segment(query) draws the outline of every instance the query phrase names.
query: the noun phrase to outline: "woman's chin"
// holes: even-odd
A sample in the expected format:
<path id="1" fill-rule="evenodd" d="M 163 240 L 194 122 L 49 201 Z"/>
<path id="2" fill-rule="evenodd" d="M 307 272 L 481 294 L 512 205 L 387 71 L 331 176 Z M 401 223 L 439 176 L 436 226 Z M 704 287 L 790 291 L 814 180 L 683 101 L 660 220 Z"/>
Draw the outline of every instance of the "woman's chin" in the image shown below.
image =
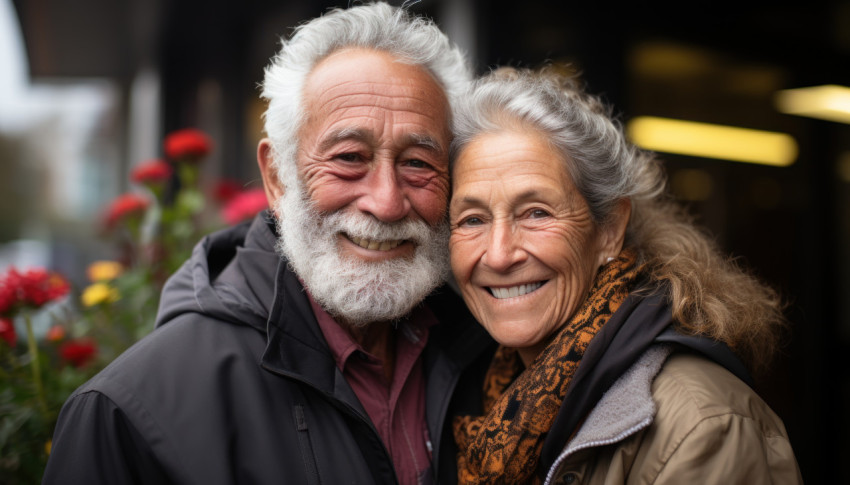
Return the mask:
<path id="1" fill-rule="evenodd" d="M 540 341 L 544 340 L 546 336 L 541 336 L 527 331 L 532 325 L 528 322 L 517 322 L 501 323 L 495 322 L 483 325 L 488 332 L 500 345 L 519 349 L 536 346 Z"/>

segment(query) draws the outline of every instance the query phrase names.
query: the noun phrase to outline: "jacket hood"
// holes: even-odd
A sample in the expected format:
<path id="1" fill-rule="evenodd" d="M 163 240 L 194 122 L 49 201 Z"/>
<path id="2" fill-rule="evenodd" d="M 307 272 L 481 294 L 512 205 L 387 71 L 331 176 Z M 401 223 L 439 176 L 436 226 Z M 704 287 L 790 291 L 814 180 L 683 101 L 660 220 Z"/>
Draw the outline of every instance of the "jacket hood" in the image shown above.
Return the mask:
<path id="1" fill-rule="evenodd" d="M 276 238 L 273 219 L 267 210 L 250 221 L 211 234 L 203 238 L 194 248 L 192 255 L 166 283 L 163 289 L 156 321 L 156 328 L 164 325 L 185 313 L 197 313 L 235 324 L 251 326 L 262 332 L 266 332 L 266 324 L 274 298 L 274 281 L 279 264 L 285 264 L 275 250 Z"/>

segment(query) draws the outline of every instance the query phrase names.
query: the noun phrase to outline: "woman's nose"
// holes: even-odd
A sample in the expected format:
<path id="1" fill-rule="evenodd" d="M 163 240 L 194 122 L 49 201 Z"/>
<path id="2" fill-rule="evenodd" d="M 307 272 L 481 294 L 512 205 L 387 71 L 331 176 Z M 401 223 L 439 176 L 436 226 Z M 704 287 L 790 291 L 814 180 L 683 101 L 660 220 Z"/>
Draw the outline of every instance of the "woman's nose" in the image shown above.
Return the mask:
<path id="1" fill-rule="evenodd" d="M 492 269 L 500 272 L 508 270 L 516 264 L 525 260 L 527 256 L 520 243 L 520 237 L 513 224 L 507 221 L 495 221 L 491 227 L 489 241 L 483 257 L 483 262 Z"/>

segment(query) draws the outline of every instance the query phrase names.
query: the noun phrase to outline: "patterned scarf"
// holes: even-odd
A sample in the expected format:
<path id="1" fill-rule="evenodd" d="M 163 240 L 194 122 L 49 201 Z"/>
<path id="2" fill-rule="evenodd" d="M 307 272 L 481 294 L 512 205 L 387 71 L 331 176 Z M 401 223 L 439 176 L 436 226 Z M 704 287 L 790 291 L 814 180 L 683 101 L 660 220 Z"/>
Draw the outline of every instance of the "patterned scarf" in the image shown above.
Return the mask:
<path id="1" fill-rule="evenodd" d="M 639 271 L 634 250 L 626 249 L 615 259 L 602 267 L 589 291 L 587 298 L 555 337 L 524 371 L 516 349 L 499 347 L 488 370 L 484 384 L 484 416 L 460 416 L 455 418 L 453 424 L 454 435 L 460 451 L 458 455 L 458 480 L 459 484 L 500 483 L 508 484 L 538 482 L 535 472 L 539 460 L 544 438 L 556 417 L 571 380 L 590 341 L 616 311 L 631 291 Z"/>

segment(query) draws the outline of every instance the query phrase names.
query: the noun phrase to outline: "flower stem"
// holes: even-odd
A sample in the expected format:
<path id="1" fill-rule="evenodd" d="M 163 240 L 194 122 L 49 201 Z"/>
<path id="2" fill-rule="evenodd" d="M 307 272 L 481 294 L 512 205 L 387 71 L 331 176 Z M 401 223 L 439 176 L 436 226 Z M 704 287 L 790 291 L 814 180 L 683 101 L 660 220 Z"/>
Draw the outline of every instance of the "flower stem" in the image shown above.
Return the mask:
<path id="1" fill-rule="evenodd" d="M 32 327 L 31 319 L 29 314 L 25 314 L 24 318 L 26 326 L 28 346 L 31 357 L 31 366 L 36 392 L 36 396 L 39 407 L 44 416 L 48 413 L 41 373 L 39 353 L 37 344 Z"/>

